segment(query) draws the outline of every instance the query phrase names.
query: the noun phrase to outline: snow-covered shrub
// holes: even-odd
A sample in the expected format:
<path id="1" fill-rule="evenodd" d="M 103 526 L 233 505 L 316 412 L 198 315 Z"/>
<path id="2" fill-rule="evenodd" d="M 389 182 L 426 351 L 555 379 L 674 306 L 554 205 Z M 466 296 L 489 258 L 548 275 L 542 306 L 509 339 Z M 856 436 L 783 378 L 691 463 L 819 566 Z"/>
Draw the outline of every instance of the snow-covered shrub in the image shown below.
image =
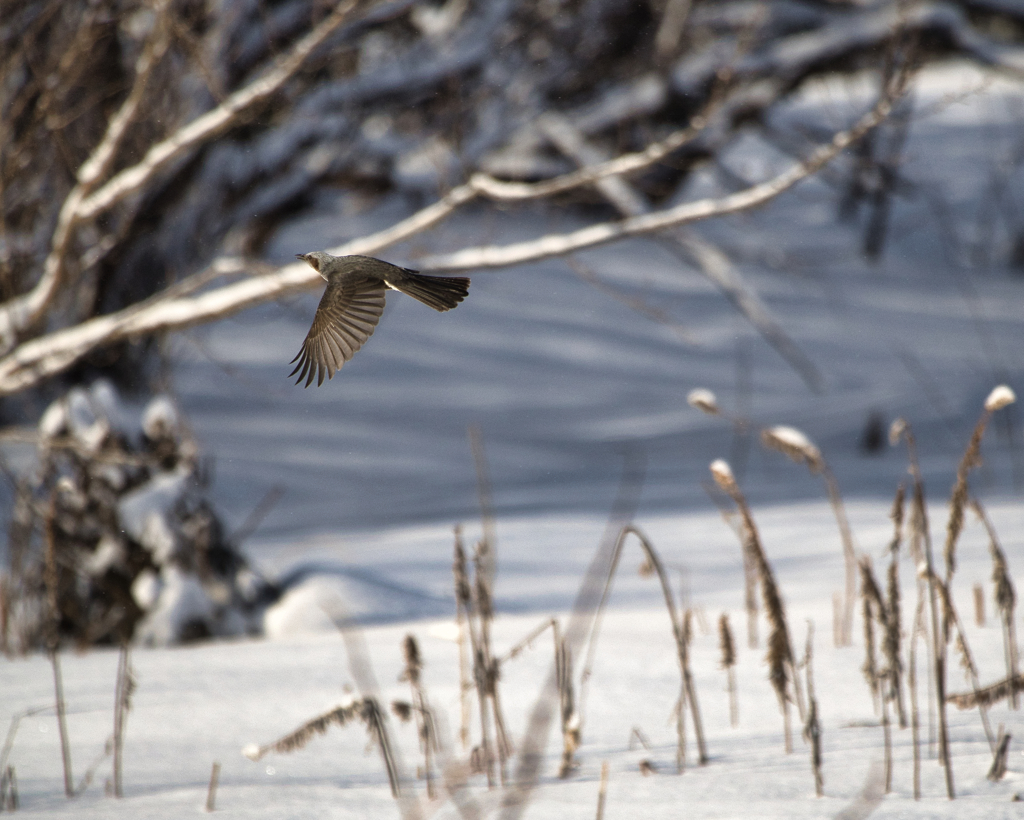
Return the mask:
<path id="1" fill-rule="evenodd" d="M 16 477 L 15 501 L 9 536 L 8 564 L 0 580 L 0 640 L 7 651 L 16 652 L 67 641 L 80 645 L 119 643 L 132 640 L 165 644 L 251 631 L 259 587 L 241 585 L 246 564 L 205 497 L 207 481 L 203 463 L 169 396 L 155 396 L 140 413 L 126 409 L 113 385 L 100 380 L 87 389 L 75 387 L 44 411 L 37 428 L 37 459 L 33 473 Z"/>

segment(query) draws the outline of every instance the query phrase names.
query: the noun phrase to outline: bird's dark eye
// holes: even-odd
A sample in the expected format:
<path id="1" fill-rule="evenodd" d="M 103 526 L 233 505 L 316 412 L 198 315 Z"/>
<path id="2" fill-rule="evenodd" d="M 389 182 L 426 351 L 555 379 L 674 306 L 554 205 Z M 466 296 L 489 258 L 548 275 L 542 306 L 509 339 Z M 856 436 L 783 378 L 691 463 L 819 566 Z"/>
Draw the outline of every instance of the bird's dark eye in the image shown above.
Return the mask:
<path id="1" fill-rule="evenodd" d="M 304 255 L 299 258 L 304 259 L 315 271 L 319 272 L 319 260 L 315 256 L 311 255 Z"/>

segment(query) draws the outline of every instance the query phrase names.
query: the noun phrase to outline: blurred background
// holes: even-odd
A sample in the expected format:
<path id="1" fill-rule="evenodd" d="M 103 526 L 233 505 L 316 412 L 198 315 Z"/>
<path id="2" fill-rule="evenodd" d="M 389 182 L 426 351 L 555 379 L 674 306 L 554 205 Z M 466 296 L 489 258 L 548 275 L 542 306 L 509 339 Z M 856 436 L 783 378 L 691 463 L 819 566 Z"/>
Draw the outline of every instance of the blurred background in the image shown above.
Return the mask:
<path id="1" fill-rule="evenodd" d="M 476 200 L 443 221 L 374 254 L 400 265 L 434 271 L 444 254 L 568 232 L 622 218 L 624 198 L 643 211 L 732 194 L 780 175 L 866 113 L 905 72 L 912 77 L 886 120 L 825 168 L 758 208 L 525 264 L 475 271 L 468 300 L 443 316 L 393 294 L 375 335 L 330 383 L 303 390 L 286 378 L 321 294 L 304 283 L 194 323 L 186 316 L 159 332 L 103 337 L 70 354 L 46 353 L 3 387 L 6 539 L 3 607 L 8 648 L 39 643 L 46 632 L 32 600 L 55 588 L 63 602 L 60 633 L 90 643 L 130 638 L 166 590 L 238 604 L 155 642 L 258 629 L 259 608 L 280 594 L 282 580 L 260 575 L 245 550 L 302 558 L 302 543 L 366 535 L 380 551 L 379 534 L 392 528 L 476 520 L 483 486 L 499 519 L 564 514 L 604 515 L 613 504 L 626 464 L 639 465 L 636 504 L 641 514 L 710 508 L 707 464 L 726 456 L 754 504 L 822 498 L 822 482 L 757 441 L 763 425 L 796 425 L 820 447 L 848 498 L 888 498 L 906 473 L 906 451 L 887 446 L 889 424 L 902 416 L 914 427 L 926 483 L 943 498 L 986 395 L 997 384 L 1020 385 L 1024 232 L 1024 8 L 1012 1 L 878 2 L 627 0 L 474 0 L 366 2 L 30 2 L 3 0 L 0 16 L 0 286 L 5 326 L 0 376 L 66 331 L 166 298 L 177 287 L 201 295 L 277 271 L 301 253 L 338 246 L 404 220 L 478 174 L 533 183 L 664 141 L 701 118 L 692 138 L 624 180 L 625 193 L 589 185 L 519 204 Z M 976 486 L 996 495 L 1017 497 L 1024 481 L 1019 416 L 1011 406 L 993 420 Z M 86 216 L 75 216 L 76 203 L 136 169 L 143 181 Z M 208 112 L 226 112 L 223 123 L 159 164 L 156 154 Z M 28 322 L 14 308 L 55 270 L 60 285 Z M 713 390 L 722 413 L 710 417 L 686 402 L 695 387 Z M 277 70 L 286 74 L 268 95 L 240 99 Z M 64 556 L 46 578 L 47 544 Z M 305 38 L 332 29 L 299 59 Z"/>

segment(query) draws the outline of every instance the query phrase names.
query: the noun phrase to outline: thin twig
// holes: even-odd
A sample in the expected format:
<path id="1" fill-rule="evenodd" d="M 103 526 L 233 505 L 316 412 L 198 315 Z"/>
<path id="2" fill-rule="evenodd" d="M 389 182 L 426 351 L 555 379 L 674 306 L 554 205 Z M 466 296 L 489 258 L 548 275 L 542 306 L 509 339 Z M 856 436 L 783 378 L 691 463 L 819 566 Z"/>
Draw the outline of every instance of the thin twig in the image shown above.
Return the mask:
<path id="1" fill-rule="evenodd" d="M 205 809 L 206 813 L 215 811 L 216 797 L 216 793 L 219 780 L 221 765 L 218 761 L 212 764 Z"/>

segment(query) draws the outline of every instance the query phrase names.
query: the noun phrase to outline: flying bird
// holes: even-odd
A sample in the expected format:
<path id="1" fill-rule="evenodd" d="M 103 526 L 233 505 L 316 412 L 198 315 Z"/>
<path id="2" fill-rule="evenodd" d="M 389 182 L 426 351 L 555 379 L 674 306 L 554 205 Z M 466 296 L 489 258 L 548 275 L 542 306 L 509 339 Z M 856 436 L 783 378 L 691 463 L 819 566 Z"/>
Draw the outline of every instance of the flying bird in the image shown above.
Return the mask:
<path id="1" fill-rule="evenodd" d="M 327 286 L 319 304 L 310 329 L 293 363 L 298 362 L 289 376 L 299 373 L 296 385 L 304 380 L 307 388 L 316 377 L 318 387 L 322 384 L 325 376 L 329 379 L 356 353 L 374 331 L 384 309 L 386 289 L 399 290 L 438 311 L 447 311 L 457 306 L 467 295 L 470 282 L 468 278 L 427 276 L 374 258 L 356 255 L 336 257 L 322 250 L 295 256 L 306 262 L 326 280 Z"/>

